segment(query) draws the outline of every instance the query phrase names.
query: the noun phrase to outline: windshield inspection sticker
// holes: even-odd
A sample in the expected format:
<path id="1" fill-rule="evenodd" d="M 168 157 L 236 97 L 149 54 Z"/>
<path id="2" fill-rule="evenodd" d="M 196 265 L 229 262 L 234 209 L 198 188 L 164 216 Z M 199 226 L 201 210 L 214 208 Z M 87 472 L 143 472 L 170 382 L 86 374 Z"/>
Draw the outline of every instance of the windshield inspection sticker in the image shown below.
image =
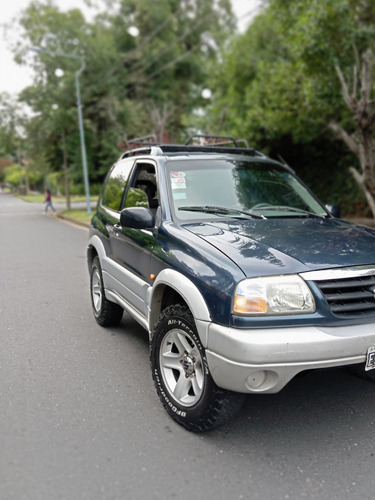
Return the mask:
<path id="1" fill-rule="evenodd" d="M 185 172 L 171 172 L 171 184 L 172 190 L 181 189 L 186 189 L 186 176 Z"/>

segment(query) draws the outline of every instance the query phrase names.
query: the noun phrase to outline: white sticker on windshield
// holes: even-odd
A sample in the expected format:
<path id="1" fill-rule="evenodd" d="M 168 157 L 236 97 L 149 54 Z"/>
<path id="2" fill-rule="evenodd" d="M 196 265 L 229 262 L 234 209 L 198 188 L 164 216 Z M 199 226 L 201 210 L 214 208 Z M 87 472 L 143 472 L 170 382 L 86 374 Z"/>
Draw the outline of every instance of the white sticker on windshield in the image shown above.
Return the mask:
<path id="1" fill-rule="evenodd" d="M 186 176 L 185 172 L 171 172 L 171 186 L 172 190 L 182 189 L 186 189 Z"/>

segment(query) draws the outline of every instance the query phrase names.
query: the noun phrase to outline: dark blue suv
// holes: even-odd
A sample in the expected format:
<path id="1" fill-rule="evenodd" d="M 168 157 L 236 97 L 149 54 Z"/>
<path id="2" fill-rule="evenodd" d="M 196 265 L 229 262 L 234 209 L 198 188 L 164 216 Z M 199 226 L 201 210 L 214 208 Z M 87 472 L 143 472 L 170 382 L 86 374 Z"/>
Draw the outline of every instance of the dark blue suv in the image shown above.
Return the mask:
<path id="1" fill-rule="evenodd" d="M 254 150 L 240 147 L 234 140 L 234 145 L 147 145 L 124 153 L 110 171 L 106 179 L 91 226 L 88 255 L 93 312 L 97 322 L 104 327 L 121 321 L 123 310 L 127 311 L 149 332 L 151 368 L 157 392 L 168 413 L 180 424 L 192 431 L 204 431 L 222 424 L 239 409 L 246 393 L 272 393 L 280 391 L 295 375 L 305 370 L 349 365 L 366 378 L 374 380 L 375 356 L 375 231 L 366 227 L 358 227 L 334 217 L 295 175 L 292 169 Z"/>

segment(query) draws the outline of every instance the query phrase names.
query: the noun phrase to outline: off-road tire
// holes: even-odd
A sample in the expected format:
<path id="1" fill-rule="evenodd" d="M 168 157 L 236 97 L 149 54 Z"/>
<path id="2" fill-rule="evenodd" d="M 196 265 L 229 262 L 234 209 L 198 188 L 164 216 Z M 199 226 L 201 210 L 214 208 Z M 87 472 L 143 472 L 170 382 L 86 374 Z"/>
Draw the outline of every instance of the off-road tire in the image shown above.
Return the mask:
<path id="1" fill-rule="evenodd" d="M 153 378 L 158 395 L 164 407 L 173 419 L 188 430 L 195 432 L 201 432 L 213 429 L 223 424 L 232 418 L 242 406 L 244 395 L 219 388 L 214 382 L 210 374 L 204 348 L 201 342 L 190 310 L 185 305 L 174 305 L 166 308 L 160 315 L 152 333 L 150 357 Z"/>
<path id="2" fill-rule="evenodd" d="M 98 324 L 104 327 L 107 326 L 112 326 L 117 324 L 121 321 L 123 313 L 123 309 L 117 304 L 106 299 L 103 284 L 102 272 L 98 256 L 95 256 L 93 260 L 90 272 L 90 286 L 92 307 L 94 316 Z"/>

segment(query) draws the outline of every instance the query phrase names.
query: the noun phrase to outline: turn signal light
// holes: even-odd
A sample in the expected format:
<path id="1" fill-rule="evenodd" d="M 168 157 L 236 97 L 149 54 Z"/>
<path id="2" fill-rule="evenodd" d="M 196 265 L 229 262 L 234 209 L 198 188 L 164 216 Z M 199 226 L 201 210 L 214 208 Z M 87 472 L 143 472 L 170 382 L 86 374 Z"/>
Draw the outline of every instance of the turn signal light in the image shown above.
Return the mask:
<path id="1" fill-rule="evenodd" d="M 234 304 L 233 311 L 240 314 L 259 313 L 267 313 L 268 307 L 266 300 L 260 297 L 252 298 L 248 298 L 241 296 L 236 296 L 234 300 Z"/>

